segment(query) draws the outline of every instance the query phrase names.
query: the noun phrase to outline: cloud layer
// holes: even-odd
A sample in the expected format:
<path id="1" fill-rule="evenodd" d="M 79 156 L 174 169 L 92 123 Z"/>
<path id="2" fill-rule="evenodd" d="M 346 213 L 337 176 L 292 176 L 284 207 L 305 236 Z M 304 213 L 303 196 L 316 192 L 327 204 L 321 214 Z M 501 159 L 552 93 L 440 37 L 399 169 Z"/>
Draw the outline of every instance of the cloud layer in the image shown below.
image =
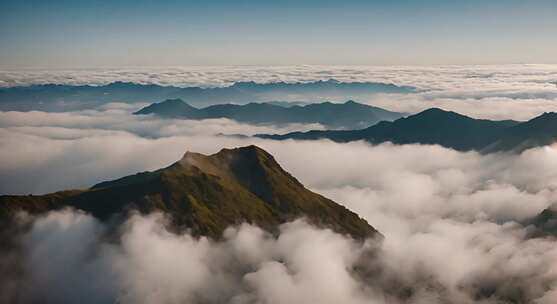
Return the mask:
<path id="1" fill-rule="evenodd" d="M 228 119 L 210 119 L 201 121 L 160 119 L 150 116 L 131 116 L 129 106 L 111 104 L 100 111 L 94 110 L 78 112 L 53 113 L 39 112 L 0 112 L 0 156 L 0 193 L 7 194 L 45 193 L 69 187 L 88 187 L 100 181 L 115 178 L 138 171 L 158 169 L 179 159 L 186 150 L 193 150 L 207 142 L 235 143 L 237 140 L 218 134 L 230 134 L 251 135 L 257 133 L 279 133 L 297 130 L 322 129 L 320 124 L 295 124 L 278 127 L 261 125 L 257 126 L 238 123 Z"/>
<path id="2" fill-rule="evenodd" d="M 198 86 L 205 87 L 226 86 L 239 81 L 253 81 L 264 83 L 281 81 L 288 82 L 308 82 L 320 80 L 335 79 L 347 82 L 360 82 L 364 81 L 390 83 L 415 87 L 419 89 L 417 93 L 400 95 L 394 94 L 362 96 L 357 97 L 358 101 L 380 106 L 390 110 L 414 113 L 433 106 L 451 110 L 479 118 L 527 120 L 546 111 L 557 111 L 557 65 L 489 65 L 485 66 L 349 66 L 325 66 L 241 67 L 237 66 L 221 67 L 132 68 L 126 69 L 38 70 L 0 70 L 0 87 L 51 83 L 77 85 L 102 85 L 117 81 L 127 81 L 144 84 L 172 85 L 181 87 Z M 354 96 L 294 96 L 277 96 L 277 98 L 288 101 L 307 101 L 311 102 L 328 100 L 342 102 Z"/>
<path id="3" fill-rule="evenodd" d="M 5 276 L 1 283 L 15 286 L 16 295 L 4 295 L 21 303 L 40 301 L 44 303 L 76 302 L 93 303 L 115 302 L 126 303 L 379 303 L 508 303 L 522 302 L 552 303 L 556 300 L 557 268 L 553 266 L 557 253 L 554 239 L 526 239 L 523 228 L 511 223 L 500 225 L 486 221 L 477 221 L 469 224 L 449 219 L 438 218 L 404 238 L 396 234 L 388 235 L 383 244 L 371 241 L 361 244 L 327 230 L 317 229 L 300 220 L 283 225 L 278 236 L 272 236 L 256 227 L 245 224 L 229 228 L 219 242 L 193 238 L 187 234 L 174 234 L 165 230 L 165 216 L 156 213 L 146 217 L 134 215 L 115 231 L 87 215 L 69 210 L 63 210 L 35 219 L 30 230 L 21 236 L 21 267 L 24 274 L 15 283 Z"/>
<path id="4" fill-rule="evenodd" d="M 117 81 L 124 81 L 145 84 L 171 85 L 181 87 L 197 86 L 204 87 L 227 86 L 239 81 L 252 81 L 263 83 L 282 81 L 287 82 L 307 82 L 332 79 L 347 82 L 363 81 L 393 83 L 393 84 L 415 86 L 422 89 L 441 90 L 454 90 L 458 88 L 470 94 L 476 89 L 487 89 L 494 93 L 500 91 L 510 94 L 524 90 L 527 84 L 531 88 L 543 88 L 550 89 L 557 81 L 557 65 L 521 65 L 420 66 L 261 66 L 176 67 L 159 68 L 77 69 L 40 70 L 36 69 L 14 70 L 0 70 L 0 86 L 4 87 L 37 84 L 102 85 Z M 516 87 L 512 90 L 503 90 L 510 87 Z"/>
<path id="5" fill-rule="evenodd" d="M 22 246 L 25 253 L 23 270 L 32 275 L 23 279 L 21 300 L 29 302 L 46 299 L 49 303 L 72 302 L 98 303 L 113 302 L 115 298 L 118 303 L 223 303 L 336 303 L 341 302 L 364 303 L 366 296 L 351 269 L 365 248 L 329 230 L 317 230 L 301 220 L 283 225 L 279 237 L 274 237 L 256 227 L 244 224 L 227 230 L 222 241 L 216 242 L 204 238 L 195 239 L 186 234 L 178 235 L 170 233 L 164 229 L 164 217 L 159 214 L 143 217 L 135 215 L 126 222 L 118 233 L 118 244 L 102 241 L 107 228 L 91 217 L 83 214 L 65 210 L 37 219 L 30 230 L 22 238 Z M 61 254 L 58 248 L 65 248 Z"/>
<path id="6" fill-rule="evenodd" d="M 341 144 L 328 141 L 272 141 L 220 134 L 284 133 L 291 130 L 321 128 L 317 125 L 254 126 L 223 119 L 198 121 L 162 120 L 149 116 L 131 116 L 134 107 L 123 104 L 109 104 L 100 109 L 65 113 L 25 112 L 0 112 L 0 193 L 42 193 L 71 188 L 87 187 L 101 181 L 167 165 L 179 159 L 186 150 L 212 154 L 224 147 L 256 144 L 273 154 L 282 166 L 310 188 L 356 211 L 386 237 L 381 244 L 370 241 L 362 245 L 328 230 L 317 229 L 300 220 L 282 226 L 280 234 L 274 237 L 251 225 L 231 226 L 220 241 L 193 238 L 187 232 L 173 233 L 166 231 L 164 215 L 132 216 L 122 224 L 101 222 L 81 212 L 65 210 L 34 219 L 22 218 L 22 231 L 12 234 L 20 236 L 9 247 L 16 251 L 2 250 L 0 270 L 9 269 L 11 275 L 0 280 L 0 289 L 7 299 L 19 298 L 22 302 L 112 302 L 115 298 L 121 303 L 428 303 L 551 303 L 557 302 L 557 242 L 552 237 L 532 238 L 532 227 L 523 223 L 557 201 L 557 148 L 550 146 L 528 150 L 519 155 L 463 153 L 436 146 L 353 143 Z M 521 119 L 554 108 L 556 72 L 552 66 L 507 66 L 503 67 L 369 68 L 261 68 L 232 68 L 219 71 L 198 72 L 199 83 L 219 85 L 257 74 L 264 81 L 277 80 L 268 75 L 283 75 L 279 80 L 309 80 L 332 77 L 344 80 L 390 81 L 399 84 L 416 85 L 427 91 L 407 96 L 377 96 L 367 102 L 416 111 L 430 103 L 482 117 Z M 71 80 L 96 83 L 144 76 L 143 72 L 85 71 Z M 23 82 L 47 75 L 64 82 L 69 79 L 52 74 L 14 75 L 6 83 Z M 167 81 L 191 82 L 179 68 L 174 76 L 157 75 Z"/>

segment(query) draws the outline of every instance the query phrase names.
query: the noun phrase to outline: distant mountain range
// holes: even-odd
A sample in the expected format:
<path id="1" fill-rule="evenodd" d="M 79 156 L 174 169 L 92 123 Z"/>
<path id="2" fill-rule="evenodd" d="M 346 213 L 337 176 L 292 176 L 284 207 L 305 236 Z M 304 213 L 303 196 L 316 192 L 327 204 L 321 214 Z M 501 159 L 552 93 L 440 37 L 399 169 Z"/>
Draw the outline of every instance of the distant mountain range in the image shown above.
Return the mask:
<path id="1" fill-rule="evenodd" d="M 328 139 L 338 142 L 346 142 L 362 140 L 374 143 L 391 142 L 395 144 L 435 144 L 461 151 L 467 151 L 474 150 L 485 153 L 501 151 L 510 151 L 519 152 L 529 148 L 553 144 L 557 139 L 557 113 L 546 113 L 526 122 L 520 122 L 508 120 L 498 121 L 475 119 L 453 112 L 432 108 L 416 114 L 390 122 L 382 122 L 367 128 L 359 130 L 333 131 L 329 130 L 323 131 L 318 130 L 306 132 L 295 132 L 282 135 L 255 135 L 258 137 L 279 140 L 292 139 L 305 140 Z"/>
<path id="2" fill-rule="evenodd" d="M 275 232 L 280 224 L 302 217 L 317 226 L 330 228 L 337 232 L 359 239 L 380 235 L 375 229 L 357 215 L 344 207 L 305 188 L 298 180 L 282 169 L 270 154 L 254 145 L 235 149 L 224 149 L 211 156 L 188 152 L 182 159 L 166 168 L 151 172 L 144 172 L 114 180 L 100 183 L 87 190 L 72 190 L 37 196 L 0 196 L 0 220 L 8 218 L 21 210 L 34 214 L 71 207 L 88 212 L 100 219 L 107 219 L 121 213 L 135 209 L 145 213 L 160 211 L 168 213 L 177 227 L 189 228 L 194 235 L 202 235 L 219 238 L 227 227 L 245 222 L 255 224 L 271 232 Z"/>
<path id="3" fill-rule="evenodd" d="M 155 114 L 162 117 L 192 119 L 223 118 L 227 118 L 242 122 L 260 124 L 314 123 L 318 123 L 332 129 L 350 129 L 363 128 L 381 121 L 391 121 L 403 117 L 403 113 L 392 112 L 380 108 L 349 101 L 345 103 L 333 103 L 327 102 L 300 106 L 296 105 L 287 107 L 266 103 L 251 103 L 243 105 L 225 104 L 215 105 L 199 109 L 194 107 L 179 99 L 172 99 L 152 104 L 134 113 L 135 114 Z"/>
<path id="4" fill-rule="evenodd" d="M 50 84 L 19 87 L 0 88 L 0 110 L 22 110 L 66 111 L 93 107 L 110 102 L 154 102 L 167 99 L 183 99 L 196 106 L 205 106 L 224 103 L 232 103 L 243 104 L 251 102 L 284 101 L 318 100 L 336 98 L 343 100 L 376 93 L 411 93 L 415 88 L 381 83 L 357 82 L 348 83 L 332 80 L 303 83 L 289 83 L 281 82 L 260 84 L 253 82 L 237 82 L 230 86 L 214 88 L 188 87 L 184 88 L 150 84 L 146 85 L 126 82 L 115 82 L 107 85 L 97 86 L 84 85 L 80 86 Z"/>

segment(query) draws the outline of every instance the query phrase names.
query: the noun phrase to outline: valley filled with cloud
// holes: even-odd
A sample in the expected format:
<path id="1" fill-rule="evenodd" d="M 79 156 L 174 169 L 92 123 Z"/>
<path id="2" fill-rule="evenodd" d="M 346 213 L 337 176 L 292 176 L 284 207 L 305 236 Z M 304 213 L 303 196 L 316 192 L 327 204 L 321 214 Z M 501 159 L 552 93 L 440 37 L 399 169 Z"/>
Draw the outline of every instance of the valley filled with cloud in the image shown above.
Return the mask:
<path id="1" fill-rule="evenodd" d="M 0 270 L 7 274 L 0 280 L 0 292 L 10 299 L 33 303 L 46 298 L 50 302 L 117 303 L 554 303 L 557 299 L 557 240 L 535 225 L 535 218 L 557 201 L 557 147 L 549 145 L 515 153 L 460 152 L 435 145 L 372 145 L 365 142 L 335 143 L 327 140 L 305 141 L 277 141 L 254 138 L 254 134 L 324 129 L 320 124 L 252 125 L 228 119 L 181 120 L 130 114 L 145 104 L 111 103 L 92 109 L 63 112 L 0 112 L 0 194 L 42 194 L 67 189 L 85 189 L 97 183 L 140 172 L 167 167 L 181 158 L 186 151 L 214 154 L 221 149 L 255 144 L 272 154 L 280 165 L 308 188 L 350 208 L 378 230 L 384 237 L 360 242 L 326 229 L 318 228 L 301 219 L 281 225 L 276 235 L 249 224 L 228 227 L 221 240 L 194 237 L 187 231 L 168 231 L 166 214 L 143 215 L 134 212 L 121 223 L 101 221 L 81 211 L 66 209 L 37 216 L 19 215 L 10 238 L 4 241 Z M 238 80 L 275 81 L 306 81 L 332 78 L 349 81 L 376 81 L 415 86 L 421 91 L 410 94 L 384 94 L 360 101 L 410 113 L 435 106 L 482 118 L 526 120 L 542 112 L 557 110 L 557 69 L 553 66 L 510 66 L 491 68 L 352 68 L 318 69 L 314 67 L 286 68 L 232 68 L 219 71 L 206 70 L 166 72 L 108 71 L 0 73 L 4 85 L 48 82 L 101 84 L 117 80 L 179 85 L 220 85 Z"/>
<path id="2" fill-rule="evenodd" d="M 0 304 L 501 304 L 557 304 L 557 74 L 557 0 L 379 1 L 0 1 Z"/>

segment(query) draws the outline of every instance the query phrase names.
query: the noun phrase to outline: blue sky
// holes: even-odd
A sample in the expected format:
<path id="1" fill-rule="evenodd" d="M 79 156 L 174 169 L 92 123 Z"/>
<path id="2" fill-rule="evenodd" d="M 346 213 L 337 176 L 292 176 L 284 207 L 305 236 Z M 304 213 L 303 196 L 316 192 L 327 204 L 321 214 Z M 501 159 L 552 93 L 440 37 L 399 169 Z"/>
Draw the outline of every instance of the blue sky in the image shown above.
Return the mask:
<path id="1" fill-rule="evenodd" d="M 533 63 L 557 63 L 557 0 L 413 1 L 140 1 L 0 1 L 0 67 L 43 67 L 47 68 L 127 66 L 220 65 L 294 65 L 298 64 L 349 65 L 400 65 Z"/>

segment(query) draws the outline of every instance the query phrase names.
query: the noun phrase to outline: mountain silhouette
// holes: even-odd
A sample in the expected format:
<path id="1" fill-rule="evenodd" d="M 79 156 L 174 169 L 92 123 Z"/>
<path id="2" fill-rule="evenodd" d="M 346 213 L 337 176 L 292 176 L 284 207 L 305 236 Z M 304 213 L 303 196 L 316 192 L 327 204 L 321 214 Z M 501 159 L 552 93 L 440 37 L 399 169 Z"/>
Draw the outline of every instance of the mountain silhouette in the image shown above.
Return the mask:
<path id="1" fill-rule="evenodd" d="M 510 151 L 508 150 L 521 151 L 535 147 L 553 144 L 557 139 L 557 113 L 549 112 L 551 113 L 545 113 L 526 122 L 521 123 L 505 130 L 505 132 L 493 143 L 484 150 L 491 152 L 500 151 Z"/>
<path id="2" fill-rule="evenodd" d="M 96 107 L 103 104 L 113 102 L 153 102 L 169 99 L 180 99 L 185 100 L 196 106 L 205 106 L 226 103 L 232 103 L 245 104 L 251 102 L 259 102 L 293 100 L 319 100 L 324 97 L 330 96 L 345 99 L 379 93 L 409 93 L 414 92 L 415 88 L 390 84 L 362 82 L 341 82 L 333 80 L 300 83 L 289 83 L 281 82 L 271 83 L 237 82 L 229 86 L 205 88 L 201 87 L 187 87 L 165 86 L 153 84 L 140 84 L 128 82 L 116 82 L 105 85 L 69 85 L 49 84 L 0 88 L 0 110 L 4 111 L 8 110 L 23 111 L 33 110 L 52 111 L 66 111 Z"/>
<path id="3" fill-rule="evenodd" d="M 179 99 L 172 99 L 149 105 L 134 113 L 138 115 L 147 114 L 154 114 L 162 117 L 190 119 L 228 118 L 241 122 L 260 124 L 314 123 L 319 123 L 329 128 L 340 129 L 348 129 L 361 128 L 382 121 L 389 121 L 403 117 L 402 113 L 388 111 L 380 108 L 362 104 L 352 101 L 348 101 L 344 103 L 333 103 L 329 102 L 287 107 L 266 103 L 251 103 L 243 105 L 227 104 L 215 105 L 199 109 L 193 107 Z"/>
<path id="4" fill-rule="evenodd" d="M 279 140 L 291 139 L 306 140 L 327 139 L 338 142 L 345 142 L 361 140 L 376 144 L 386 142 L 391 142 L 395 144 L 433 144 L 461 151 L 475 150 L 484 153 L 507 151 L 508 152 L 520 152 L 529 148 L 553 144 L 557 139 L 557 113 L 545 113 L 526 122 L 519 122 L 510 120 L 498 121 L 475 119 L 454 112 L 434 108 L 391 122 L 381 122 L 365 129 L 355 130 L 317 130 L 305 132 L 294 132 L 282 135 L 260 134 L 256 137 Z"/>

